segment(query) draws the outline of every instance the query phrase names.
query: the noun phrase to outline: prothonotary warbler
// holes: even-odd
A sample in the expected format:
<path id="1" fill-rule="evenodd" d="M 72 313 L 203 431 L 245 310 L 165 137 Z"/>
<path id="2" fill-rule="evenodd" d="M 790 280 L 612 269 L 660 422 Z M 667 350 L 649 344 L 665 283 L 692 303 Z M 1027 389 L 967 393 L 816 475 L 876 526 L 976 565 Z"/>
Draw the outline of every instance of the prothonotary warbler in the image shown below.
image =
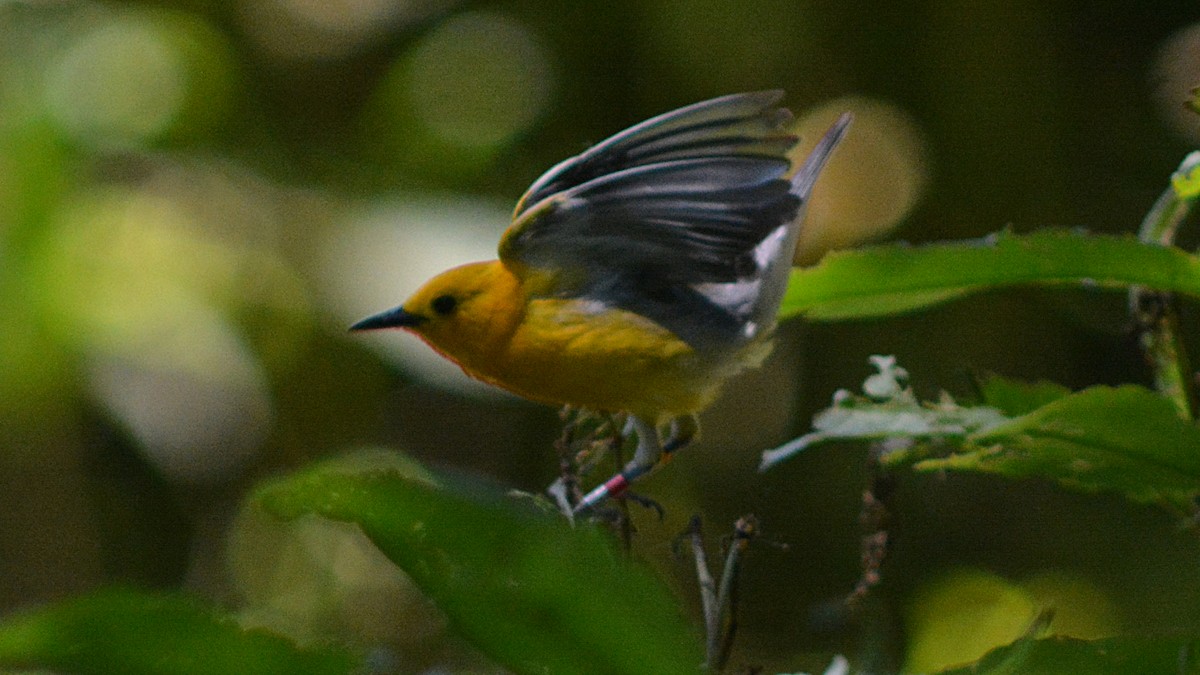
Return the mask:
<path id="1" fill-rule="evenodd" d="M 819 173 L 846 130 L 851 115 L 843 114 L 794 173 L 788 155 L 798 139 L 788 131 L 792 113 L 778 106 L 782 91 L 735 94 L 698 103 L 644 121 L 551 168 L 526 191 L 499 243 L 499 259 L 457 266 L 430 279 L 400 306 L 354 323 L 352 330 L 401 328 L 414 333 L 473 377 L 536 401 L 628 415 L 639 441 L 635 455 L 619 474 L 587 493 L 574 509 L 580 513 L 625 490 L 629 484 L 696 435 L 696 414 L 712 402 L 725 380 L 760 363 L 769 351 L 777 313 L 788 280 L 803 209 Z"/>

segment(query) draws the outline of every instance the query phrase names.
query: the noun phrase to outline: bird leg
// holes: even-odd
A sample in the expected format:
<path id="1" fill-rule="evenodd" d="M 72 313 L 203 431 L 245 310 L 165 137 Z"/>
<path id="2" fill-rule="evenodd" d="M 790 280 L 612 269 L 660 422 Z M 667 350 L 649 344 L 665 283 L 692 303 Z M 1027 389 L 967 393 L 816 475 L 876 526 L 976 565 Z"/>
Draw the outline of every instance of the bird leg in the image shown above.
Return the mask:
<path id="1" fill-rule="evenodd" d="M 658 463 L 663 451 L 663 446 L 656 426 L 637 416 L 630 416 L 627 424 L 626 435 L 632 430 L 637 434 L 638 442 L 633 458 L 626 465 L 621 473 L 628 476 L 630 482 L 646 473 Z"/>
<path id="2" fill-rule="evenodd" d="M 687 415 L 674 418 L 671 422 L 669 435 L 665 441 L 661 440 L 656 426 L 641 417 L 630 415 L 624 432 L 627 436 L 631 431 L 637 434 L 638 444 L 633 457 L 620 472 L 585 495 L 575 507 L 574 514 L 580 514 L 589 511 L 610 498 L 618 497 L 635 481 L 669 459 L 672 453 L 685 445 L 695 437 L 699 425 L 694 415 Z"/>
<path id="3" fill-rule="evenodd" d="M 662 449 L 664 455 L 663 462 L 667 461 L 672 453 L 691 443 L 697 435 L 699 430 L 698 420 L 694 414 L 688 414 L 673 418 L 671 422 L 671 432 L 667 439 L 663 442 Z"/>

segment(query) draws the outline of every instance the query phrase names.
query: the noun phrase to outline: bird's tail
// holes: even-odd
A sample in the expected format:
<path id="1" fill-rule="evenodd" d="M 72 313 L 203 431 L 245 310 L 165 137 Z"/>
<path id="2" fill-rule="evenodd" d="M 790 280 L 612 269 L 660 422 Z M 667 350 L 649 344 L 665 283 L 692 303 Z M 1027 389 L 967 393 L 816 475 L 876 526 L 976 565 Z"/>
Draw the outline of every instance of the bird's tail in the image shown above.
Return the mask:
<path id="1" fill-rule="evenodd" d="M 809 153 L 803 165 L 796 171 L 791 180 L 792 187 L 791 192 L 801 199 L 803 203 L 807 203 L 814 185 L 828 159 L 845 134 L 853 118 L 851 112 L 844 112 L 823 136 Z"/>
<path id="2" fill-rule="evenodd" d="M 759 333 L 774 327 L 778 310 L 785 293 L 794 254 L 798 240 L 807 203 L 814 185 L 827 161 L 844 135 L 852 119 L 852 115 L 848 112 L 842 114 L 829 130 L 821 138 L 791 179 L 791 193 L 800 199 L 800 203 L 795 218 L 772 244 L 777 250 L 760 276 L 761 284 L 749 316 Z"/>
<path id="3" fill-rule="evenodd" d="M 787 279 L 792 267 L 792 260 L 804 218 L 804 211 L 808 204 L 812 189 L 827 162 L 843 136 L 853 117 L 850 113 L 843 113 L 818 142 L 802 165 L 792 176 L 792 195 L 799 197 L 800 203 L 795 218 L 781 234 L 782 238 L 773 244 L 778 252 L 769 257 L 770 261 L 760 275 L 761 283 L 754 305 L 750 311 L 750 318 L 758 329 L 755 333 L 774 328 L 775 316 L 787 288 Z"/>

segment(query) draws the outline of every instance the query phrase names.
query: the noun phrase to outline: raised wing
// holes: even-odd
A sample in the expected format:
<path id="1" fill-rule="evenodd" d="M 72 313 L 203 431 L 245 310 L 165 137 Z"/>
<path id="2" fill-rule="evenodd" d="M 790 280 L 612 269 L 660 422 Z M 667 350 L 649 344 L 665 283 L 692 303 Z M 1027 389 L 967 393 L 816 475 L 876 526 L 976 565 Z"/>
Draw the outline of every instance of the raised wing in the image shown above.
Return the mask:
<path id="1" fill-rule="evenodd" d="M 790 179 L 788 154 L 797 139 L 785 130 L 792 115 L 777 106 L 780 92 L 762 92 L 729 96 L 696 104 L 643 122 L 554 167 L 531 186 L 516 208 L 514 221 L 500 242 L 500 259 L 522 275 L 530 269 L 549 273 L 533 292 L 560 297 L 578 297 L 631 311 L 653 320 L 698 348 L 735 349 L 773 329 L 799 231 L 800 212 L 822 167 L 846 130 L 850 115 L 840 118 Z"/>
<path id="2" fill-rule="evenodd" d="M 752 249 L 771 231 L 794 216 L 800 201 L 789 193 L 787 152 L 797 141 L 785 128 L 792 115 L 776 105 L 782 92 L 759 92 L 728 96 L 695 104 L 643 122 L 554 167 L 531 186 L 516 208 L 515 221 L 501 240 L 500 255 L 504 260 L 543 269 L 567 269 L 609 273 L 634 270 L 676 283 L 734 281 L 753 269 Z"/>
<path id="3" fill-rule="evenodd" d="M 528 209 L 547 197 L 598 177 L 624 169 L 667 161 L 703 157 L 742 155 L 782 157 L 797 139 L 784 130 L 793 117 L 787 109 L 775 107 L 782 98 L 783 91 L 774 90 L 731 95 L 701 102 L 654 117 L 617 134 L 576 156 L 559 163 L 534 182 L 519 201 L 513 216 L 515 222 Z"/>

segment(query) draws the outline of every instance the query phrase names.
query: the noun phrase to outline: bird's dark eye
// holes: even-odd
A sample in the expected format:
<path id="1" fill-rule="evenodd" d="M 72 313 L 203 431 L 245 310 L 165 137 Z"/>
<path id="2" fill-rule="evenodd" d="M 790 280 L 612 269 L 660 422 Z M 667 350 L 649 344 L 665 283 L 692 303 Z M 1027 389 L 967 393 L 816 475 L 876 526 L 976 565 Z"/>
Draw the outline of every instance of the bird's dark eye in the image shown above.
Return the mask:
<path id="1" fill-rule="evenodd" d="M 446 294 L 436 297 L 431 304 L 433 311 L 439 315 L 444 316 L 451 314 L 456 309 L 458 302 L 454 296 Z"/>

